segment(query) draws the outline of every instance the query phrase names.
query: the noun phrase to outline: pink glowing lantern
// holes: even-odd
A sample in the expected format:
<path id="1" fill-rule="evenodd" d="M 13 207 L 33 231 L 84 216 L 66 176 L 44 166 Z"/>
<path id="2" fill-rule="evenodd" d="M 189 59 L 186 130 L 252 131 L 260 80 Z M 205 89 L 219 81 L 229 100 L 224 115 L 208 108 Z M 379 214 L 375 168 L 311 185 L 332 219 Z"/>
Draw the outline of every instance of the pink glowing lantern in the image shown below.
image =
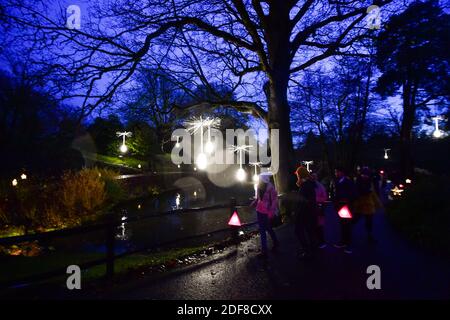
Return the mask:
<path id="1" fill-rule="evenodd" d="M 345 219 L 351 219 L 352 217 L 352 215 L 347 205 L 344 205 L 338 212 L 339 217 Z"/>
<path id="2" fill-rule="evenodd" d="M 242 225 L 238 215 L 237 211 L 234 211 L 234 212 L 230 219 L 228 223 L 229 226 L 235 226 L 240 227 Z"/>

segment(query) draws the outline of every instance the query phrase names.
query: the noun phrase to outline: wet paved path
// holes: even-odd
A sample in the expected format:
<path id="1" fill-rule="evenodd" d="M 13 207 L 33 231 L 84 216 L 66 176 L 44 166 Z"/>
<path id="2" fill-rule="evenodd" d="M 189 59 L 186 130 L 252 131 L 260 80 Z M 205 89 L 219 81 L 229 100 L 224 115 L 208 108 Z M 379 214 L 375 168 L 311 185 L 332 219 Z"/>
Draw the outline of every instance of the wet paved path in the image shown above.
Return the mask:
<path id="1" fill-rule="evenodd" d="M 152 278 L 131 280 L 125 285 L 120 285 L 100 295 L 90 296 L 88 298 L 125 299 L 450 299 L 450 258 L 439 257 L 422 251 L 406 241 L 392 229 L 383 213 L 377 213 L 374 220 L 374 234 L 377 240 L 377 245 L 369 245 L 366 241 L 363 218 L 355 227 L 353 234 L 355 240 L 353 254 L 349 255 L 330 245 L 319 252 L 315 261 L 301 262 L 296 259 L 298 244 L 291 225 L 285 225 L 277 230 L 282 246 L 278 252 L 272 254 L 266 263 L 256 258 L 259 237 L 244 242 L 237 247 L 229 248 L 222 253 L 216 254 L 199 264 L 183 268 Z M 368 290 L 366 286 L 366 267 L 376 264 L 381 268 L 381 290 Z M 332 243 L 337 241 L 339 234 L 336 214 L 331 210 L 327 210 L 326 241 Z"/>

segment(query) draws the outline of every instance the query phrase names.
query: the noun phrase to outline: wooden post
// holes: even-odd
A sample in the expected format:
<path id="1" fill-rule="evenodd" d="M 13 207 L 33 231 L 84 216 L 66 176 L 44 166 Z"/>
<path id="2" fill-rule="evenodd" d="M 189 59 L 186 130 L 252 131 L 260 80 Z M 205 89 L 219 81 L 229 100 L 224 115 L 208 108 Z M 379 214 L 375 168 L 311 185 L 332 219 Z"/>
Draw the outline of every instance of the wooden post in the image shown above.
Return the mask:
<path id="1" fill-rule="evenodd" d="M 113 214 L 109 214 L 107 219 L 108 223 L 106 229 L 106 260 L 107 258 L 106 267 L 106 272 L 105 277 L 109 279 L 113 277 L 114 273 L 115 246 L 115 231 L 116 227 L 115 222 L 115 215 Z"/>

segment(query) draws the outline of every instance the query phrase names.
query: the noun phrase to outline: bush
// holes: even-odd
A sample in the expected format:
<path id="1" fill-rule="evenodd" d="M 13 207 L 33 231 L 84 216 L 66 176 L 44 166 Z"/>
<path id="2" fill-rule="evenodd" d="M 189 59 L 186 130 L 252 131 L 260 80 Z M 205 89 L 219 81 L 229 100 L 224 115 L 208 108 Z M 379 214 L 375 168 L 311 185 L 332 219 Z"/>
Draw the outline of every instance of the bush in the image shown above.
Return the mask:
<path id="1" fill-rule="evenodd" d="M 388 205 L 388 217 L 393 224 L 410 238 L 421 245 L 431 248 L 450 253 L 450 196 L 449 179 L 445 177 L 425 176 L 415 178 L 414 184 L 405 190 L 402 196 Z"/>
<path id="2" fill-rule="evenodd" d="M 60 197 L 62 206 L 70 216 L 76 216 L 81 219 L 84 216 L 92 214 L 103 205 L 107 197 L 104 180 L 102 179 L 101 174 L 98 169 L 87 169 L 85 168 L 78 172 L 67 172 L 62 177 L 60 193 Z"/>
<path id="3" fill-rule="evenodd" d="M 31 229 L 38 231 L 50 228 L 60 228 L 78 225 L 85 220 L 95 218 L 111 206 L 124 198 L 125 193 L 120 182 L 115 178 L 118 174 L 112 170 L 92 168 L 93 169 L 83 169 L 77 172 L 65 172 L 61 178 L 51 182 L 39 182 L 27 180 L 16 187 L 8 186 L 4 182 L 0 187 L 0 229 L 19 227 L 24 227 L 26 231 Z"/>

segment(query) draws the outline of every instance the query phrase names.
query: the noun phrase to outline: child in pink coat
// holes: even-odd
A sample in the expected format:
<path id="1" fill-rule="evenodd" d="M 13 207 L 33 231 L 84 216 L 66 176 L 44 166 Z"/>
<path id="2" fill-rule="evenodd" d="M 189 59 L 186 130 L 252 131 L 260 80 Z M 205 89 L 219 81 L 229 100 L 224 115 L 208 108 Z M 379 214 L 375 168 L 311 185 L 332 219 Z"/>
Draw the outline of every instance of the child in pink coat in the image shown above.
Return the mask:
<path id="1" fill-rule="evenodd" d="M 257 197 L 251 205 L 256 205 L 257 218 L 258 222 L 261 241 L 261 252 L 260 257 L 265 258 L 267 257 L 267 240 L 266 231 L 272 237 L 274 250 L 278 245 L 279 243 L 276 235 L 271 226 L 271 220 L 276 213 L 278 206 L 278 197 L 276 189 L 270 180 L 271 175 L 262 173 L 259 177 L 259 182 L 257 192 Z"/>

